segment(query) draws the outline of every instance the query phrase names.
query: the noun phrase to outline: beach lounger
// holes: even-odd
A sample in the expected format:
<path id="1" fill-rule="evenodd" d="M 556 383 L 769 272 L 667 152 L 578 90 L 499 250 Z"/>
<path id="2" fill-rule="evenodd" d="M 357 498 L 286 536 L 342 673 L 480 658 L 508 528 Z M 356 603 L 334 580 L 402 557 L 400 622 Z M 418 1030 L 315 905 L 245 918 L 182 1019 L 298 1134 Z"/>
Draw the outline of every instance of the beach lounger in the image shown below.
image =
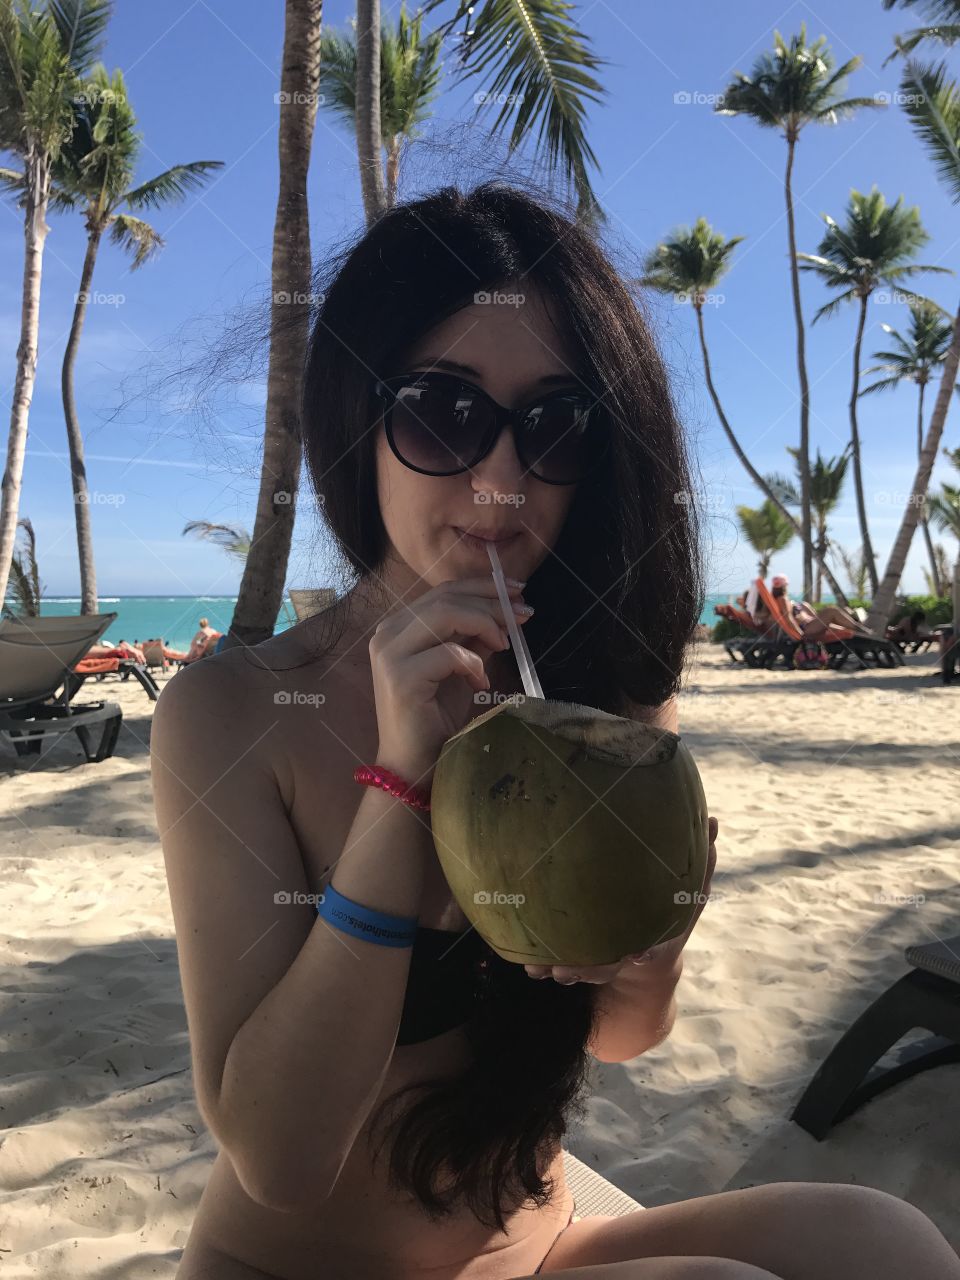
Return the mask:
<path id="1" fill-rule="evenodd" d="M 719 616 L 736 623 L 749 634 L 744 637 L 731 639 L 723 644 L 732 661 L 755 667 L 767 667 L 773 665 L 779 658 L 783 658 L 785 665 L 790 666 L 796 645 L 778 626 L 763 630 L 757 626 L 749 614 L 730 605 L 715 605 L 714 610 Z"/>
<path id="2" fill-rule="evenodd" d="M 946 940 L 906 948 L 904 955 L 912 970 L 877 998 L 837 1043 L 810 1082 L 790 1118 L 820 1142 L 832 1127 L 858 1109 L 868 1100 L 911 1076 L 942 1064 L 960 1062 L 960 935 Z M 898 1066 L 880 1071 L 875 1065 L 904 1035 L 915 1028 L 925 1029 L 953 1043 L 931 1049 L 929 1040 L 910 1045 Z"/>
<path id="3" fill-rule="evenodd" d="M 114 656 L 84 658 L 72 667 L 68 679 L 67 699 L 71 700 L 87 678 L 92 677 L 99 679 L 108 674 L 117 674 L 124 680 L 132 675 L 139 683 L 152 701 L 156 701 L 159 694 L 159 688 L 154 679 L 145 666 L 130 658 Z"/>
<path id="4" fill-rule="evenodd" d="M 848 629 L 834 631 L 831 639 L 818 638 L 805 634 L 781 606 L 779 600 L 773 596 L 762 577 L 755 580 L 761 597 L 782 630 L 798 644 L 803 643 L 817 645 L 827 654 L 826 668 L 836 670 L 842 668 L 847 660 L 852 657 L 858 663 L 858 669 L 867 669 L 872 665 L 878 667 L 891 667 L 904 665 L 903 655 L 893 642 L 881 637 L 860 634 Z"/>
<path id="5" fill-rule="evenodd" d="M 576 1213 L 581 1217 L 592 1215 L 625 1216 L 630 1213 L 644 1209 L 643 1205 L 634 1200 L 564 1148 L 563 1152 L 564 1176 L 573 1196 Z"/>
<path id="6" fill-rule="evenodd" d="M 40 752 L 43 738 L 75 731 L 88 762 L 97 762 L 109 757 L 115 747 L 122 719 L 122 710 L 116 702 L 72 703 L 71 671 L 115 619 L 116 612 L 103 615 L 4 619 L 0 622 L 0 733 L 7 736 L 20 756 Z M 91 735 L 92 726 L 99 726 L 100 736 L 96 745 Z"/>

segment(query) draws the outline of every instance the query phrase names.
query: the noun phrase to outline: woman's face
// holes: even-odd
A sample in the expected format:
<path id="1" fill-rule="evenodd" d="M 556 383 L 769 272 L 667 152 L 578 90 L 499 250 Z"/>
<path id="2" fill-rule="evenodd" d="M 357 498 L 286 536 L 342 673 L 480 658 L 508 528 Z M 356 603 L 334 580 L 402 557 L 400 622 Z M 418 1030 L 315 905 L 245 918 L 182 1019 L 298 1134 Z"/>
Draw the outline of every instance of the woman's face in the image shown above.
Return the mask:
<path id="1" fill-rule="evenodd" d="M 578 486 L 551 485 L 525 473 L 515 449 L 511 430 L 505 428 L 486 457 L 469 471 L 446 477 L 429 477 L 404 466 L 392 453 L 382 428 L 378 428 L 377 475 L 381 513 L 393 550 L 387 575 L 398 594 L 418 580 L 431 587 L 449 579 L 490 574 L 487 550 L 468 544 L 460 530 L 516 533 L 496 548 L 506 576 L 528 581 L 556 541 Z M 401 372 L 434 370 L 456 374 L 486 391 L 499 405 L 514 408 L 564 385 L 583 390 L 575 374 L 574 356 L 563 344 L 534 288 L 527 286 L 521 303 L 496 302 L 472 303 L 439 324 L 408 350 Z"/>

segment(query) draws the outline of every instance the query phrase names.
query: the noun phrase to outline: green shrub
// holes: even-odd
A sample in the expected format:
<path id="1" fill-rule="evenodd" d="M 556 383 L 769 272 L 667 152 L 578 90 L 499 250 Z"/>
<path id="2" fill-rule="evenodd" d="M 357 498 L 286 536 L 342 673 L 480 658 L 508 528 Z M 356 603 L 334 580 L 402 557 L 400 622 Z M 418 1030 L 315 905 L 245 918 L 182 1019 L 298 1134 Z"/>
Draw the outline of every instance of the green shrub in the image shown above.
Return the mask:
<path id="1" fill-rule="evenodd" d="M 719 617 L 711 632 L 711 643 L 721 643 L 733 638 L 749 634 L 734 620 Z"/>

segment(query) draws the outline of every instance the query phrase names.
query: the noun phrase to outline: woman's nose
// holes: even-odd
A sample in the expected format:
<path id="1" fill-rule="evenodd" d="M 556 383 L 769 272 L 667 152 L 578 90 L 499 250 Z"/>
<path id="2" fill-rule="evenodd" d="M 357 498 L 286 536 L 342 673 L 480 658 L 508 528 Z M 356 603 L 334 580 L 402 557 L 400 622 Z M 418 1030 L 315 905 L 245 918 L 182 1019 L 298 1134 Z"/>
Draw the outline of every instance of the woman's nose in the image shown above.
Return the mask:
<path id="1" fill-rule="evenodd" d="M 524 467 L 517 454 L 512 432 L 509 426 L 505 426 L 501 431 L 490 452 L 477 464 L 472 468 L 472 475 L 475 487 L 511 494 L 520 492 L 524 483 Z"/>

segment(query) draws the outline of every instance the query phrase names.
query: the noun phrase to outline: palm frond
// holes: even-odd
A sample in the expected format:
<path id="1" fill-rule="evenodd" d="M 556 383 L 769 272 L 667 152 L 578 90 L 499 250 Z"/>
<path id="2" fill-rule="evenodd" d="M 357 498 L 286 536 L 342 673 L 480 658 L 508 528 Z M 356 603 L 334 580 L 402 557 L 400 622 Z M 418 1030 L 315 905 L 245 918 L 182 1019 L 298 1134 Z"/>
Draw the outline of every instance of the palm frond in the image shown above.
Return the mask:
<path id="1" fill-rule="evenodd" d="M 163 248 L 166 243 L 159 233 L 149 224 L 130 215 L 114 215 L 111 221 L 110 239 L 113 243 L 133 256 L 130 270 L 136 270 Z"/>
<path id="2" fill-rule="evenodd" d="M 77 75 L 83 76 L 99 56 L 111 16 L 112 0 L 47 0 L 47 9 L 59 33 L 63 50 L 70 66 Z"/>
<path id="3" fill-rule="evenodd" d="M 200 538 L 212 542 L 237 558 L 245 559 L 249 552 L 252 539 L 250 533 L 241 526 L 214 523 L 202 520 L 191 520 L 183 527 L 182 536 L 194 534 Z"/>
<path id="4" fill-rule="evenodd" d="M 571 21 L 567 0 L 486 0 L 474 18 L 460 80 L 479 77 L 490 80 L 476 113 L 501 105 L 490 131 L 495 134 L 510 126 L 509 147 L 513 152 L 528 136 L 534 138 L 536 156 L 544 152 L 551 168 L 560 168 L 576 189 L 582 214 L 603 218 L 587 175 L 587 165 L 600 166 L 585 136 L 586 102 L 600 102 L 605 89 L 591 73 L 606 63 L 589 50 L 588 39 Z M 466 13 L 463 4 L 457 12 Z"/>
<path id="5" fill-rule="evenodd" d="M 960 201 L 960 92 L 956 82 L 947 80 L 947 71 L 945 62 L 932 66 L 924 66 L 908 60 L 901 83 L 901 91 L 904 95 L 904 108 L 916 132 L 925 144 L 933 159 L 941 180 L 945 183 L 955 202 Z"/>
<path id="6" fill-rule="evenodd" d="M 176 165 L 137 187 L 124 193 L 124 202 L 132 208 L 142 209 L 149 208 L 159 209 L 166 205 L 183 199 L 192 192 L 202 189 L 210 172 L 224 168 L 224 161 L 204 160 Z"/>

